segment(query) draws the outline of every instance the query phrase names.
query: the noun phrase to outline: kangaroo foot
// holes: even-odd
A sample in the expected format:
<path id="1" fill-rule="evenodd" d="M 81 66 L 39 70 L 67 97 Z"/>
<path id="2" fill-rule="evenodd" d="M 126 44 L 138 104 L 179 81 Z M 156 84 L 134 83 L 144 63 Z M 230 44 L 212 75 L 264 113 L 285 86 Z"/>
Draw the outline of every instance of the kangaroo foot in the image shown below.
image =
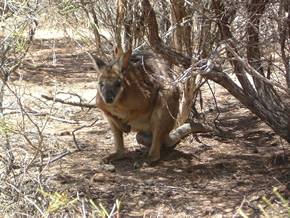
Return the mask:
<path id="1" fill-rule="evenodd" d="M 112 162 L 113 161 L 114 161 L 124 158 L 126 154 L 124 153 L 126 152 L 122 152 L 118 151 L 120 152 L 116 152 L 112 154 L 111 154 L 108 156 L 102 159 L 101 164 L 107 164 Z"/>
<path id="2" fill-rule="evenodd" d="M 134 167 L 134 169 L 143 168 L 145 168 L 149 166 L 154 162 L 158 161 L 160 159 L 160 155 L 148 155 L 148 156 L 140 160 L 135 162 Z"/>

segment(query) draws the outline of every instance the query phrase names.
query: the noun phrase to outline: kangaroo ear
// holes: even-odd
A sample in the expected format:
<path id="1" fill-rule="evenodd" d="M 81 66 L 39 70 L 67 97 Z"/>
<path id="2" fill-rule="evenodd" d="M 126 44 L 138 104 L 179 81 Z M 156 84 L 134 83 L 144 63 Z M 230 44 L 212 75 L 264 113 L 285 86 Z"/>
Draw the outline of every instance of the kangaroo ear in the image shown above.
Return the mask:
<path id="1" fill-rule="evenodd" d="M 120 56 L 120 57 L 117 62 L 118 66 L 122 73 L 127 68 L 131 57 L 132 51 L 133 50 L 128 50 L 127 52 Z"/>
<path id="2" fill-rule="evenodd" d="M 88 53 L 90 57 L 94 64 L 94 66 L 98 74 L 104 67 L 108 66 L 105 64 L 105 63 L 94 54 L 92 53 Z"/>
<path id="3" fill-rule="evenodd" d="M 114 50 L 114 56 L 116 59 L 120 57 L 123 52 L 121 47 L 120 46 L 116 46 Z"/>

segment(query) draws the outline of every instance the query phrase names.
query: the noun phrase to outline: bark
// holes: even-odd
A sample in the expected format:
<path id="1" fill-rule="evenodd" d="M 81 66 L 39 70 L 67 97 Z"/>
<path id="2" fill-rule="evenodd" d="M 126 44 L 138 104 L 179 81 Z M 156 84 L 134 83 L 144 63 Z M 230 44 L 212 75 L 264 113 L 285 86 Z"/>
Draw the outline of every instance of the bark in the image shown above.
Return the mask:
<path id="1" fill-rule="evenodd" d="M 124 43 L 124 47 L 125 51 L 132 49 L 132 39 L 133 41 L 132 34 L 132 24 L 133 20 L 132 5 L 130 2 L 131 1 L 123 0 L 118 0 L 117 19 L 117 32 L 116 30 L 117 45 L 120 46 Z M 122 40 L 122 29 L 123 31 L 123 43 Z"/>
<path id="2" fill-rule="evenodd" d="M 288 47 L 287 49 L 286 44 L 286 42 L 289 41 L 290 35 L 290 5 L 289 1 L 285 0 L 281 0 L 280 6 L 279 9 L 279 18 L 278 25 L 279 35 L 280 39 L 279 40 L 281 52 L 281 56 L 284 66 L 285 66 L 286 76 L 287 87 L 290 88 L 290 57 L 286 55 L 286 51 L 284 51 L 290 48 Z M 286 11 L 288 14 L 287 18 L 286 16 Z M 288 35 L 288 40 L 287 38 Z"/>
<path id="3" fill-rule="evenodd" d="M 149 43 L 153 50 L 160 55 L 165 59 L 174 64 L 178 66 L 181 66 L 185 68 L 189 68 L 191 64 L 191 58 L 185 56 L 177 52 L 171 50 L 170 48 L 166 47 L 161 39 L 158 34 L 158 26 L 156 18 L 156 15 L 150 4 L 149 0 L 143 0 L 142 4 L 143 6 L 143 16 L 145 20 L 145 25 L 147 28 L 147 34 Z"/>
<path id="4" fill-rule="evenodd" d="M 191 107 L 192 109 L 193 102 L 196 97 L 198 93 L 198 89 L 201 82 L 201 78 L 199 75 L 195 75 L 193 76 L 192 76 L 185 81 L 184 89 L 182 94 L 182 98 L 180 103 L 178 120 L 178 124 L 181 125 L 186 122 L 190 113 Z"/>
<path id="5" fill-rule="evenodd" d="M 183 50 L 185 50 L 188 56 L 192 56 L 191 41 L 191 25 L 190 27 L 191 22 L 188 22 L 184 23 L 186 19 L 189 15 L 186 10 L 184 0 L 171 0 L 172 10 L 172 26 L 176 26 L 173 32 L 173 43 L 175 48 L 177 52 L 183 53 Z"/>
<path id="6" fill-rule="evenodd" d="M 249 64 L 260 74 L 264 77 L 265 77 L 264 70 L 262 64 L 261 58 L 260 41 L 259 34 L 260 36 L 260 21 L 261 17 L 263 14 L 266 6 L 268 2 L 268 0 L 253 0 L 249 2 L 248 7 L 247 5 L 248 11 L 249 21 L 246 28 L 248 37 L 247 44 L 247 56 Z M 275 99 L 270 90 L 268 86 L 259 79 L 255 77 L 253 77 L 253 81 L 254 81 L 257 92 L 262 98 L 268 98 L 272 100 L 270 101 L 275 101 Z"/>
<path id="7" fill-rule="evenodd" d="M 116 31 L 116 42 L 118 46 L 121 46 L 122 44 L 122 39 L 121 35 L 122 25 L 124 18 L 126 0 L 118 0 L 117 14 L 117 18 L 116 23 L 117 24 Z"/>
<path id="8" fill-rule="evenodd" d="M 172 26 L 174 26 L 173 35 L 173 46 L 176 51 L 182 54 L 186 52 L 187 55 L 192 56 L 190 26 L 188 23 L 182 24 L 188 15 L 185 9 L 185 2 L 182 0 L 171 0 L 172 14 L 171 12 L 172 22 Z M 194 92 L 198 86 L 196 82 L 196 76 L 192 76 L 192 77 L 187 79 L 184 83 L 184 87 L 182 91 L 182 97 L 181 99 L 178 120 L 178 124 L 181 125 L 186 121 L 189 115 L 192 105 L 194 99 L 196 95 L 196 92 Z M 173 70 L 178 71 L 179 76 L 183 69 L 177 68 Z"/>

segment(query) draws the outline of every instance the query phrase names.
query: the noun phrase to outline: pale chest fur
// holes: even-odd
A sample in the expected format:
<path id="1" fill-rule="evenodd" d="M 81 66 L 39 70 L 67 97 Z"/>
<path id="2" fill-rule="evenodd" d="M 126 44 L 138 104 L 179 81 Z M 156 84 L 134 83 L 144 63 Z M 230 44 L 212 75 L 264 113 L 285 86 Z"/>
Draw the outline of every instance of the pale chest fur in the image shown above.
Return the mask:
<path id="1" fill-rule="evenodd" d="M 139 113 L 133 110 L 128 110 L 121 108 L 123 107 L 118 107 L 118 105 L 113 105 L 115 106 L 108 107 L 107 106 L 106 111 L 120 119 L 122 123 L 126 124 L 131 126 L 131 130 L 134 131 L 138 132 L 141 131 L 150 131 L 150 119 L 151 115 L 150 111 L 149 111 L 145 113 Z"/>

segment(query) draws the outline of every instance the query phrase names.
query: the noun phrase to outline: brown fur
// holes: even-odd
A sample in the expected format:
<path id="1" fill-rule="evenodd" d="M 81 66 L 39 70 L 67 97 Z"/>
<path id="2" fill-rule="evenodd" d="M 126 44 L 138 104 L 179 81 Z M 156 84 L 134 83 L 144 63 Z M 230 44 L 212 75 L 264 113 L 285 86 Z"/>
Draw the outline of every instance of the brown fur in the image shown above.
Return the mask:
<path id="1" fill-rule="evenodd" d="M 119 51 L 115 51 L 117 58 L 113 63 L 107 65 L 99 61 L 95 61 L 98 74 L 98 92 L 96 98 L 96 105 L 103 111 L 107 118 L 114 136 L 116 152 L 103 159 L 105 163 L 125 157 L 125 151 L 123 139 L 123 132 L 135 131 L 139 133 L 137 139 L 141 142 L 145 140 L 144 135 L 149 136 L 150 144 L 150 148 L 149 155 L 145 158 L 137 162 L 135 166 L 140 167 L 151 164 L 159 159 L 161 146 L 169 140 L 169 134 L 175 126 L 175 119 L 177 116 L 179 104 L 179 91 L 177 85 L 165 87 L 159 76 L 164 76 L 167 72 L 162 71 L 162 68 L 167 69 L 166 65 L 159 58 L 153 58 L 149 55 L 147 59 L 145 55 L 141 58 L 135 55 L 131 57 L 131 50 L 121 56 Z M 153 72 L 154 68 L 153 65 L 160 70 L 159 75 Z M 151 66 L 147 63 L 150 58 L 156 62 L 155 64 L 151 61 Z"/>

